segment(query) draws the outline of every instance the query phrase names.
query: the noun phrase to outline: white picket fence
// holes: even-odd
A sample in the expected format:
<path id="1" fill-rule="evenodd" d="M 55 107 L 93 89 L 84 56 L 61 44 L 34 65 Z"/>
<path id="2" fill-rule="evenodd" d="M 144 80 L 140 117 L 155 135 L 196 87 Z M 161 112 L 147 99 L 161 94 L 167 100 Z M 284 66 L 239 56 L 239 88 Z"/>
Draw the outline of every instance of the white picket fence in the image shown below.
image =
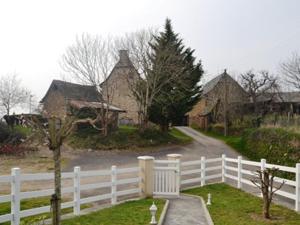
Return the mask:
<path id="1" fill-rule="evenodd" d="M 139 167 L 129 168 L 117 168 L 116 166 L 112 166 L 110 170 L 81 171 L 79 167 L 75 167 L 73 172 L 68 172 L 62 173 L 62 179 L 73 179 L 73 186 L 62 188 L 62 194 L 73 193 L 73 197 L 72 201 L 62 203 L 62 209 L 73 207 L 73 211 L 75 215 L 79 215 L 80 211 L 80 205 L 105 200 L 110 200 L 112 204 L 116 204 L 118 197 L 122 196 L 138 194 L 140 193 L 140 188 L 136 188 L 121 190 L 117 190 L 119 185 L 125 185 L 134 186 L 139 183 L 140 179 L 138 176 Z M 13 168 L 11 174 L 6 176 L 0 176 L 0 185 L 4 183 L 11 183 L 11 195 L 4 195 L 0 196 L 0 203 L 11 202 L 11 214 L 0 215 L 0 223 L 11 221 L 11 224 L 18 225 L 20 224 L 20 219 L 22 218 L 40 214 L 50 212 L 50 205 L 31 209 L 23 210 L 20 209 L 20 202 L 25 199 L 49 196 L 54 193 L 54 189 L 38 190 L 34 191 L 22 192 L 21 187 L 22 182 L 26 182 L 52 180 L 53 182 L 54 174 L 50 173 L 21 174 L 21 170 L 18 168 Z M 104 194 L 81 198 L 82 191 L 100 189 L 103 188 L 110 188 L 110 192 Z M 88 177 L 107 177 L 110 181 L 103 182 L 82 184 L 80 180 Z M 119 179 L 118 176 L 122 174 L 129 174 L 131 178 Z"/>
<path id="2" fill-rule="evenodd" d="M 248 185 L 256 187 L 251 181 L 254 177 L 257 170 L 262 170 L 266 168 L 277 168 L 281 171 L 290 173 L 295 175 L 295 180 L 284 179 L 279 177 L 275 177 L 274 182 L 278 184 L 284 181 L 284 186 L 282 190 L 278 190 L 275 194 L 279 196 L 293 200 L 295 203 L 295 211 L 300 211 L 300 163 L 297 163 L 295 167 L 290 167 L 267 163 L 265 159 L 263 159 L 259 162 L 251 161 L 247 160 L 243 160 L 241 156 L 234 158 L 229 158 L 224 155 L 220 158 L 206 159 L 205 157 L 201 157 L 201 160 L 182 162 L 181 165 L 181 185 L 186 187 L 199 185 L 204 186 L 208 180 L 213 180 L 214 182 L 218 182 L 217 178 L 221 178 L 221 181 L 224 182 L 231 180 L 236 182 L 236 187 L 240 189 L 244 185 Z M 194 176 L 192 178 L 190 177 L 184 178 L 184 175 Z"/>
<path id="3" fill-rule="evenodd" d="M 209 183 L 233 181 L 236 182 L 236 187 L 241 188 L 245 185 L 255 186 L 251 181 L 255 173 L 258 169 L 271 168 L 275 167 L 282 171 L 291 173 L 295 175 L 295 180 L 289 180 L 278 177 L 274 178 L 276 182 L 285 182 L 284 188 L 276 192 L 277 195 L 293 200 L 295 203 L 295 210 L 300 212 L 300 163 L 296 164 L 296 167 L 289 167 L 267 163 L 265 159 L 257 162 L 242 159 L 242 157 L 234 158 L 229 158 L 224 155 L 221 157 L 208 159 L 204 157 L 199 160 L 182 162 L 179 160 L 154 160 L 153 173 L 153 195 L 179 195 L 179 189 L 197 186 L 203 186 Z M 73 172 L 62 173 L 62 179 L 72 179 L 72 186 L 62 187 L 62 194 L 70 194 L 74 196 L 71 201 L 62 203 L 62 208 L 73 208 L 74 215 L 80 215 L 80 206 L 83 204 L 106 200 L 110 201 L 112 205 L 117 203 L 119 197 L 124 196 L 130 198 L 142 192 L 138 185 L 143 180 L 139 177 L 140 167 L 126 168 L 118 168 L 112 165 L 111 169 L 105 170 L 81 171 L 79 167 L 75 167 Z M 11 175 L 4 176 L 0 176 L 0 184 L 7 183 L 11 185 L 11 194 L 4 195 L 0 195 L 0 203 L 11 202 L 11 214 L 0 215 L 0 223 L 11 221 L 12 225 L 19 225 L 21 218 L 40 214 L 50 212 L 50 205 L 26 210 L 20 210 L 20 200 L 49 196 L 55 191 L 51 189 L 22 192 L 21 187 L 23 182 L 34 181 L 45 181 L 49 180 L 53 181 L 54 177 L 54 173 L 22 174 L 19 168 L 13 168 Z M 89 190 L 98 190 L 102 188 L 107 188 L 110 190 L 103 194 L 98 194 L 82 198 L 82 192 Z M 99 182 L 87 183 L 83 183 L 82 180 L 88 178 L 106 177 L 109 180 Z"/>

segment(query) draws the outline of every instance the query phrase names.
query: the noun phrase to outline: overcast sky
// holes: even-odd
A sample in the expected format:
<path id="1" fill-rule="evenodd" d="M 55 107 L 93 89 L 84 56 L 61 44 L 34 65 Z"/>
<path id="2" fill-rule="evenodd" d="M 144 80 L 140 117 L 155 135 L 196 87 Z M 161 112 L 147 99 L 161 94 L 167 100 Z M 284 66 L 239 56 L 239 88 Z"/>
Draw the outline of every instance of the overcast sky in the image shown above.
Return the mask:
<path id="1" fill-rule="evenodd" d="M 118 35 L 143 28 L 152 27 L 162 28 L 167 16 L 172 20 L 174 29 L 183 38 L 186 45 L 196 49 L 196 56 L 202 60 L 206 74 L 204 78 L 208 80 L 222 72 L 226 68 L 235 76 L 249 69 L 265 69 L 278 73 L 278 63 L 296 51 L 300 52 L 300 0 L 294 0 L 142 0 L 84 0 L 80 1 L 72 0 L 35 0 L 18 1 L 10 0 L 0 2 L 0 76 L 14 72 L 18 73 L 26 87 L 32 90 L 39 100 L 42 97 L 53 79 L 59 79 L 61 72 L 58 62 L 66 47 L 74 41 L 76 35 L 85 32 L 104 35 Z"/>

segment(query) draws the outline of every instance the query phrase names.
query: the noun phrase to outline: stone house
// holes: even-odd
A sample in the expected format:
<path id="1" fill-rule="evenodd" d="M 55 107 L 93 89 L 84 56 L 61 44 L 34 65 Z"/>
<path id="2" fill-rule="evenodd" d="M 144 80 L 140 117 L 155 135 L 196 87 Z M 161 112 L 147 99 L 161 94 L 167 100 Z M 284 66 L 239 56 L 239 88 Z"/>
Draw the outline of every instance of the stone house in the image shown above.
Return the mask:
<path id="1" fill-rule="evenodd" d="M 107 78 L 101 85 L 103 89 L 103 97 L 106 98 L 108 92 L 110 100 L 104 99 L 113 105 L 125 110 L 126 112 L 119 116 L 119 120 L 120 124 L 139 124 L 139 111 L 138 104 L 134 96 L 133 96 L 131 87 L 134 82 L 139 79 L 139 75 L 137 71 L 129 58 L 128 51 L 126 50 L 119 50 L 119 60 L 116 64 Z"/>
<path id="2" fill-rule="evenodd" d="M 195 105 L 191 111 L 187 113 L 188 121 L 188 125 L 196 125 L 203 129 L 207 129 L 210 124 L 213 123 L 224 122 L 224 109 L 226 101 L 227 103 L 227 110 L 229 117 L 233 117 L 237 115 L 242 114 L 243 107 L 242 106 L 249 101 L 248 95 L 244 89 L 240 86 L 238 82 L 233 79 L 225 70 L 222 74 L 216 77 L 205 84 L 203 88 L 200 101 Z"/>
<path id="3" fill-rule="evenodd" d="M 108 105 L 104 101 L 101 95 L 97 90 L 95 86 L 86 85 L 82 85 L 74 83 L 67 82 L 59 80 L 53 80 L 48 90 L 45 95 L 40 102 L 42 107 L 42 113 L 47 116 L 55 116 L 61 118 L 63 118 L 76 112 L 76 115 L 79 115 L 79 111 L 91 111 L 107 109 L 107 107 L 113 118 L 112 127 L 117 128 L 118 124 L 118 120 L 119 114 L 125 112 L 124 110 L 112 105 Z"/>

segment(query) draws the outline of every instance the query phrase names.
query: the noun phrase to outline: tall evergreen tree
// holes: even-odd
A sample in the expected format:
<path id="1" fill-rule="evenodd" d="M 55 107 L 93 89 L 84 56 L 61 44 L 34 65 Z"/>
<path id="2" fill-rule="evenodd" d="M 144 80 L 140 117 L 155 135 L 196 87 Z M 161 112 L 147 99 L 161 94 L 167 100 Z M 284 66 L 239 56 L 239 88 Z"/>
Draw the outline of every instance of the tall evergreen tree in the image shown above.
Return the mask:
<path id="1" fill-rule="evenodd" d="M 155 123 L 159 124 L 162 130 L 168 130 L 170 123 L 175 124 L 180 124 L 182 121 L 186 113 L 191 110 L 193 106 L 199 99 L 201 92 L 201 88 L 198 84 L 202 76 L 203 72 L 201 62 L 195 63 L 196 59 L 193 55 L 194 51 L 184 46 L 182 39 L 180 39 L 178 34 L 174 33 L 170 20 L 167 18 L 164 31 L 154 38 L 155 41 L 151 45 L 153 52 L 150 58 L 153 66 L 151 72 L 157 78 L 157 82 L 164 83 L 164 86 L 158 94 L 157 94 L 155 99 L 149 110 L 150 114 L 150 120 Z"/>

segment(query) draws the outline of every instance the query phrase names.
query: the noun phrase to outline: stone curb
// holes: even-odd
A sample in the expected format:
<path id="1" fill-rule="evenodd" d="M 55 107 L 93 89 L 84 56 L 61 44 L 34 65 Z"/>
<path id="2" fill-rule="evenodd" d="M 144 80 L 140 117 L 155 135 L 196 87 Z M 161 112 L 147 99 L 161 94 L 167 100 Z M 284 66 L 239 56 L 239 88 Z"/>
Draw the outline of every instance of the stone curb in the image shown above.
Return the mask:
<path id="1" fill-rule="evenodd" d="M 165 220 L 166 214 L 168 210 L 169 205 L 169 201 L 167 198 L 162 212 L 162 214 L 161 212 L 160 218 L 157 225 L 163 225 L 163 224 Z"/>
<path id="2" fill-rule="evenodd" d="M 214 224 L 207 208 L 204 200 L 201 196 L 186 194 L 181 194 L 183 195 L 195 198 L 198 198 L 201 202 L 203 206 L 204 211 L 206 219 L 208 223 L 208 225 L 214 225 Z"/>

